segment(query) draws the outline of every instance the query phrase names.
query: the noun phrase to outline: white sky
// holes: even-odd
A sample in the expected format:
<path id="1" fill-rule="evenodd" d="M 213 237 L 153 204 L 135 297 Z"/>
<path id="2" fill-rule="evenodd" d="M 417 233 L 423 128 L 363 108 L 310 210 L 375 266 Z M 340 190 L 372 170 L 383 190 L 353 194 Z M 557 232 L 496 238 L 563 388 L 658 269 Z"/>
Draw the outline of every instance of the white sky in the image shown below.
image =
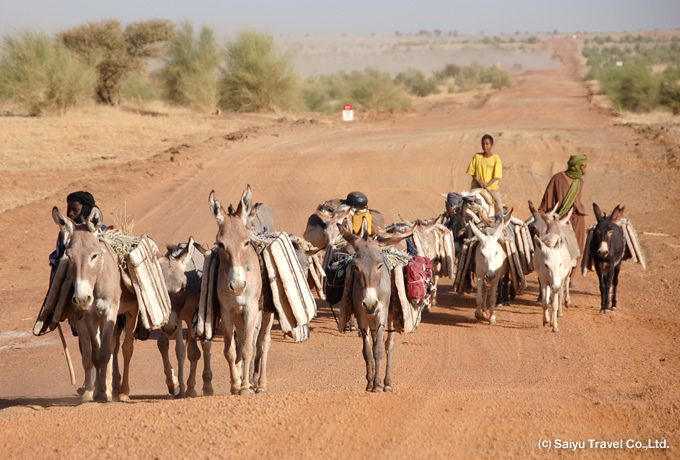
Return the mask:
<path id="1" fill-rule="evenodd" d="M 557 30 L 561 32 L 630 32 L 675 29 L 680 27 L 680 0 L 396 0 L 187 0 L 183 1 L 171 0 L 0 0 L 0 35 L 13 34 L 23 29 L 52 33 L 92 21 L 115 18 L 125 23 L 156 18 L 169 19 L 176 23 L 188 21 L 196 27 L 211 26 L 219 36 L 229 37 L 242 27 L 250 27 L 276 35 L 303 36 L 309 34 L 313 36 L 368 35 L 392 35 L 397 31 L 406 34 L 438 29 L 445 33 L 455 31 L 461 34 L 495 34 L 521 32 L 537 33 Z"/>

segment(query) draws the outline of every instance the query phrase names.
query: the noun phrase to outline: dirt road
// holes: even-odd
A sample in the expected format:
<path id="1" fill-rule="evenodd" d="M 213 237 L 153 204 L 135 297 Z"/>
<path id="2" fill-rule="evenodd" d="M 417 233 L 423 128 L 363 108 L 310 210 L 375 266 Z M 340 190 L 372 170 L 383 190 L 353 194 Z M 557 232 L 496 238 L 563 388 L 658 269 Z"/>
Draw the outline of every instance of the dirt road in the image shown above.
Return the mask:
<path id="1" fill-rule="evenodd" d="M 616 124 L 610 113 L 593 106 L 581 78 L 576 43 L 563 37 L 550 45 L 564 57 L 561 69 L 521 74 L 511 89 L 482 94 L 467 102 L 448 94 L 420 100 L 411 113 L 368 114 L 351 123 L 317 117 L 287 118 L 225 116 L 212 135 L 188 139 L 145 159 L 41 174 L 8 171 L 13 184 L 2 184 L 2 194 L 21 204 L 0 214 L 0 450 L 4 458 L 123 458 L 225 457 L 230 458 L 523 458 L 576 449 L 586 458 L 657 457 L 677 458 L 680 445 L 680 353 L 677 288 L 680 284 L 679 173 L 674 158 L 680 152 L 672 140 L 678 125 L 645 127 Z M 208 193 L 213 189 L 224 204 L 237 201 L 246 184 L 251 184 L 255 199 L 273 206 L 278 230 L 301 234 L 308 216 L 319 202 L 361 189 L 389 221 L 435 216 L 444 210 L 440 193 L 469 189 L 466 166 L 487 131 L 496 138 L 495 149 L 505 164 L 501 188 L 506 203 L 523 220 L 529 216 L 526 200 L 538 201 L 550 176 L 565 167 L 569 154 L 586 153 L 590 157 L 583 198 L 589 209 L 594 201 L 608 213 L 620 202 L 639 233 L 649 269 L 625 262 L 621 272 L 618 313 L 599 315 L 599 294 L 595 274 L 580 278 L 557 334 L 542 326 L 535 275 L 529 276 L 529 287 L 510 305 L 498 310 L 496 327 L 474 320 L 474 297 L 451 294 L 451 280 L 440 280 L 438 304 L 414 334 L 397 336 L 393 368 L 394 394 L 366 394 L 360 338 L 338 333 L 327 303 L 320 301 L 310 340 L 299 345 L 283 339 L 277 326 L 273 332 L 268 395 L 230 396 L 221 338 L 213 346 L 215 396 L 176 400 L 167 397 L 159 354 L 153 340 L 136 342 L 131 375 L 132 403 L 77 404 L 56 332 L 36 339 L 30 333 L 49 278 L 46 260 L 58 231 L 49 214 L 71 189 L 87 188 L 96 196 L 108 222 L 124 210 L 137 232 L 151 235 L 160 245 L 186 240 L 189 235 L 212 245 L 217 227 L 208 209 Z M 43 189 L 53 183 L 47 198 L 30 199 L 32 190 Z M 67 336 L 80 379 L 76 338 Z"/>

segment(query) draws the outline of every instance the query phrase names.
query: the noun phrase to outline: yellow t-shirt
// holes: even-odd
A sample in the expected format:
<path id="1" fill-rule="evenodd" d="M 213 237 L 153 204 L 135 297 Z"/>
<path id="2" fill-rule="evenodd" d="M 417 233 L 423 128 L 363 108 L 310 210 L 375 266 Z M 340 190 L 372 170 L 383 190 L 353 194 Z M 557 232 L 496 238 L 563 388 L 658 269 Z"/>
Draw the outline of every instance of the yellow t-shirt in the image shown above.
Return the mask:
<path id="1" fill-rule="evenodd" d="M 500 179 L 502 178 L 502 163 L 500 157 L 494 153 L 490 157 L 486 158 L 483 153 L 478 153 L 473 156 L 466 173 L 486 183 L 495 178 Z M 487 188 L 489 190 L 498 190 L 499 188 L 498 182 L 496 182 Z M 471 188 L 479 188 L 479 186 L 473 179 Z"/>

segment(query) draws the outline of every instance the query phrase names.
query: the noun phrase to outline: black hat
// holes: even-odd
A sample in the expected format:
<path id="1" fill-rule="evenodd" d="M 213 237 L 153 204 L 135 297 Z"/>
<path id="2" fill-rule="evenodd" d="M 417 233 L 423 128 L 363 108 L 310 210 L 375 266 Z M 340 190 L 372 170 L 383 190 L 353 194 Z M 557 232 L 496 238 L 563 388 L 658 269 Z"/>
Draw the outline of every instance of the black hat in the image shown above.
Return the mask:
<path id="1" fill-rule="evenodd" d="M 349 193 L 344 201 L 344 203 L 358 209 L 365 208 L 368 202 L 366 195 L 359 191 L 355 191 Z"/>

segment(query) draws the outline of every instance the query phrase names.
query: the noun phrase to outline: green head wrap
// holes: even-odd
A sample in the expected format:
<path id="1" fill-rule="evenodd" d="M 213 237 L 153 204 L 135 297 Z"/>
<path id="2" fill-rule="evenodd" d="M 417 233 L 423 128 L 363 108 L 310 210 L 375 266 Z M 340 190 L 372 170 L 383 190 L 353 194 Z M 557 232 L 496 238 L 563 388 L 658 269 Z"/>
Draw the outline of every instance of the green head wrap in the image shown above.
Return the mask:
<path id="1" fill-rule="evenodd" d="M 568 167 L 565 174 L 573 180 L 573 181 L 569 189 L 562 202 L 562 204 L 557 214 L 561 217 L 567 214 L 569 210 L 572 206 L 580 190 L 581 184 L 581 179 L 584 173 L 581 168 L 581 166 L 587 164 L 587 155 L 573 155 L 569 158 Z"/>
<path id="2" fill-rule="evenodd" d="M 573 179 L 580 179 L 584 173 L 581 169 L 581 166 L 587 164 L 587 155 L 573 155 L 569 158 L 568 163 L 568 167 L 565 172 L 567 176 Z"/>

